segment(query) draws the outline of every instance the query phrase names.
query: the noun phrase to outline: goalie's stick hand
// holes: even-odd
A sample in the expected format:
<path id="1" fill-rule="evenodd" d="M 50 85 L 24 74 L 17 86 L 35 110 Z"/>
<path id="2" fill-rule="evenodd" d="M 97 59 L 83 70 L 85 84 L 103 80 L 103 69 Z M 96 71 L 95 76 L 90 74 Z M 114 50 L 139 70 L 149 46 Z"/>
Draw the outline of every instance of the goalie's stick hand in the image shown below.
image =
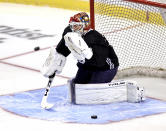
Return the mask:
<path id="1" fill-rule="evenodd" d="M 53 107 L 54 105 L 55 104 L 51 104 L 47 102 L 47 99 L 50 88 L 56 73 L 56 71 L 53 75 L 49 76 L 49 79 L 45 92 L 41 102 L 41 107 L 44 109 L 49 109 Z"/>

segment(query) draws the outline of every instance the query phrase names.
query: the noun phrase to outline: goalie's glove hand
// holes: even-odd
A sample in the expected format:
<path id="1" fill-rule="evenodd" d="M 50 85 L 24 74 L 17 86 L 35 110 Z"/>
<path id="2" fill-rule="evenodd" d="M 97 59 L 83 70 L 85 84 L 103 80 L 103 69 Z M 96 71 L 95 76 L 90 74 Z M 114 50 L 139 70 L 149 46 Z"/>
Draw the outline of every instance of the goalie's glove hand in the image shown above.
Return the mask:
<path id="1" fill-rule="evenodd" d="M 65 42 L 65 44 L 71 52 L 75 58 L 79 61 L 85 61 L 85 57 L 87 59 L 90 59 L 91 58 L 93 54 L 92 49 L 88 47 L 86 43 L 82 38 L 80 35 L 80 34 L 74 32 L 70 32 L 68 33 L 64 36 Z"/>

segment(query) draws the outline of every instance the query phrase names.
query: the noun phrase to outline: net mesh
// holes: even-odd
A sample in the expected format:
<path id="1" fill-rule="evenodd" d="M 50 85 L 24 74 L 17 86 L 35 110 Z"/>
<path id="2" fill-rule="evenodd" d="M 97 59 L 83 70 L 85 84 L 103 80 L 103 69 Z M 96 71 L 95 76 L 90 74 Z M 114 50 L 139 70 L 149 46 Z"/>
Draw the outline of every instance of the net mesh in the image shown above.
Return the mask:
<path id="1" fill-rule="evenodd" d="M 166 24 L 160 12 L 160 8 L 142 4 L 130 2 L 122 0 L 95 0 L 94 4 L 95 20 L 95 29 L 97 30 L 105 36 L 114 48 L 119 58 L 120 65 L 119 70 L 122 70 L 132 68 L 139 67 L 137 71 L 141 72 L 142 68 L 150 68 L 150 73 L 152 69 L 158 69 L 162 71 L 166 69 Z"/>

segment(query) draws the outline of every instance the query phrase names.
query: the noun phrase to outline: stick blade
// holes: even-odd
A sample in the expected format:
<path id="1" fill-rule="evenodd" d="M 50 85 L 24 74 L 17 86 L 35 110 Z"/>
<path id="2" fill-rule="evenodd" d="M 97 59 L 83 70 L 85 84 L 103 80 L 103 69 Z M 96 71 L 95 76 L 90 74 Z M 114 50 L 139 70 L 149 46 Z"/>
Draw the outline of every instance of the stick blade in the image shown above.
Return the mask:
<path id="1" fill-rule="evenodd" d="M 55 104 L 47 103 L 47 96 L 44 96 L 41 103 L 41 107 L 44 109 L 49 109 L 53 107 L 54 105 Z"/>
<path id="2" fill-rule="evenodd" d="M 41 106 L 43 109 L 51 109 L 54 105 L 55 104 L 46 103 L 42 103 Z"/>

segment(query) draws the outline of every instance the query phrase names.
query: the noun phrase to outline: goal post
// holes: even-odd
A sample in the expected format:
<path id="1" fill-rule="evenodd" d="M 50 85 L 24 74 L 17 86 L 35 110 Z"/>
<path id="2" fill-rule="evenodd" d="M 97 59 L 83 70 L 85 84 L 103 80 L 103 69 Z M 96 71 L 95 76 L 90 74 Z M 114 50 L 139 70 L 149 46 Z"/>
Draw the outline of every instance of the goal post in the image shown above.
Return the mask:
<path id="1" fill-rule="evenodd" d="M 163 0 L 90 0 L 90 15 L 92 28 L 95 29 L 104 35 L 108 40 L 110 44 L 114 47 L 117 54 L 119 58 L 120 65 L 117 77 L 123 77 L 129 75 L 129 76 L 134 75 L 141 75 L 161 77 L 166 77 L 166 2 L 159 2 Z"/>

